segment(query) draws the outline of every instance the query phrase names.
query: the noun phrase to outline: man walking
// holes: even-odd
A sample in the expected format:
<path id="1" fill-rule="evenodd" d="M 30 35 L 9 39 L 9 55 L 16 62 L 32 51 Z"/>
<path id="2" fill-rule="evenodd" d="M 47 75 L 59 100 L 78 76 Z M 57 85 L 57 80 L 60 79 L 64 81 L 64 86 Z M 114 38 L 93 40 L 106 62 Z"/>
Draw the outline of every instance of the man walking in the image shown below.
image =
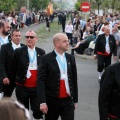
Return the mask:
<path id="1" fill-rule="evenodd" d="M 78 101 L 78 94 L 77 77 L 77 73 L 75 61 L 75 57 L 64 52 L 68 50 L 69 43 L 68 38 L 65 34 L 61 33 L 57 33 L 53 38 L 54 48 L 55 48 L 52 52 L 45 55 L 41 58 L 41 61 L 39 67 L 37 84 L 38 96 L 39 97 L 40 109 L 45 115 L 46 113 L 45 120 L 58 120 L 58 117 L 61 116 L 61 119 L 64 120 L 74 120 L 74 112 L 76 105 L 76 104 Z"/>
<path id="2" fill-rule="evenodd" d="M 29 109 L 29 102 L 30 100 L 31 109 L 33 112 L 33 114 L 34 120 L 42 120 L 42 113 L 39 108 L 39 106 L 37 92 L 36 86 L 37 86 L 36 82 L 38 70 L 38 65 L 42 63 L 40 63 L 41 56 L 45 54 L 45 51 L 35 46 L 36 43 L 38 38 L 37 37 L 36 33 L 33 31 L 28 31 L 26 34 L 25 39 L 26 37 L 26 46 L 22 47 L 23 48 L 16 49 L 16 50 L 13 57 L 11 67 L 13 80 L 17 81 L 16 82 L 16 96 L 19 101 L 28 109 Z"/>
<path id="3" fill-rule="evenodd" d="M 0 70 L 1 82 L 2 92 L 3 92 L 5 97 L 11 97 L 12 94 L 15 87 L 15 83 L 11 78 L 11 72 L 10 74 L 11 69 L 10 68 L 11 62 L 15 49 L 23 46 L 23 44 L 20 44 L 21 36 L 21 34 L 19 30 L 13 30 L 11 34 L 11 39 L 12 39 L 10 43 L 5 44 L 1 46 L 0 55 Z"/>
<path id="4" fill-rule="evenodd" d="M 115 39 L 113 35 L 110 35 L 110 29 L 109 27 L 105 27 L 104 34 L 99 35 L 97 38 L 95 46 L 94 53 L 95 54 L 94 57 L 96 59 L 98 59 L 98 71 L 99 75 L 98 79 L 99 81 L 101 80 L 102 72 L 104 68 L 106 69 L 111 63 L 111 57 L 113 52 L 114 56 L 114 60 L 116 60 L 117 50 L 116 43 Z"/>

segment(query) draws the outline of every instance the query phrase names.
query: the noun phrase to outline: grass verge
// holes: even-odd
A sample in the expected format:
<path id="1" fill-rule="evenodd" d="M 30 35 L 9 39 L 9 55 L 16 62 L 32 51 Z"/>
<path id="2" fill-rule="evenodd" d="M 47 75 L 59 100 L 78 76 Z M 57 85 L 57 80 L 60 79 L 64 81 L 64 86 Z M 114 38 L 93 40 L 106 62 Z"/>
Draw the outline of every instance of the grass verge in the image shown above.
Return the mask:
<path id="1" fill-rule="evenodd" d="M 52 22 L 54 23 L 50 23 L 50 31 L 46 31 L 46 27 L 44 26 L 40 29 L 37 31 L 38 38 L 38 42 L 40 42 L 44 43 L 49 42 L 48 39 L 50 38 L 55 34 L 59 32 L 60 32 L 61 28 L 61 26 L 60 24 L 59 26 L 57 21 Z"/>

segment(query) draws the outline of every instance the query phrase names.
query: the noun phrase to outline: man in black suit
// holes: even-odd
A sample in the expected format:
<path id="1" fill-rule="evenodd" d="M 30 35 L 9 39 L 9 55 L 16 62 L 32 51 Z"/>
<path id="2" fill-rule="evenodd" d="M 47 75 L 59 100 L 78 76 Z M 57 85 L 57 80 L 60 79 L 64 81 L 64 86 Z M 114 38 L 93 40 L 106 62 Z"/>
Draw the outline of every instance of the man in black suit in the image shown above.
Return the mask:
<path id="1" fill-rule="evenodd" d="M 1 46 L 0 55 L 0 76 L 1 82 L 0 86 L 2 87 L 2 91 L 0 92 L 3 92 L 5 97 L 11 97 L 12 94 L 15 87 L 15 82 L 11 79 L 11 75 L 10 73 L 11 69 L 10 68 L 12 57 L 14 53 L 15 49 L 20 47 L 24 45 L 22 44 L 20 44 L 21 36 L 21 34 L 19 30 L 13 30 L 11 34 L 12 41 L 9 43 L 5 44 Z"/>
<path id="2" fill-rule="evenodd" d="M 62 29 L 64 33 L 65 31 L 65 27 L 66 21 L 66 17 L 65 13 L 62 13 L 61 23 L 62 25 Z"/>
<path id="3" fill-rule="evenodd" d="M 57 120 L 60 115 L 62 119 L 63 120 L 74 120 L 74 112 L 76 105 L 76 104 L 78 101 L 78 94 L 77 77 L 77 73 L 75 59 L 72 55 L 65 53 L 68 49 L 69 44 L 68 39 L 66 35 L 62 33 L 59 33 L 55 35 L 53 39 L 54 47 L 55 49 L 51 52 L 45 55 L 41 58 L 41 61 L 39 67 L 37 84 L 38 96 L 39 97 L 40 109 L 45 114 L 45 120 Z"/>
<path id="4" fill-rule="evenodd" d="M 23 47 L 15 50 L 15 53 L 14 53 L 11 65 L 12 77 L 14 81 L 15 79 L 16 85 L 16 96 L 19 102 L 20 101 L 28 110 L 29 108 L 29 102 L 30 100 L 31 109 L 33 112 L 33 114 L 34 120 L 41 120 L 42 118 L 42 113 L 39 108 L 38 97 L 37 95 L 36 82 L 38 70 L 38 65 L 42 63 L 40 63 L 41 56 L 45 54 L 45 51 L 37 47 L 35 47 L 36 41 L 37 43 L 38 38 L 35 32 L 33 31 L 28 31 L 26 34 L 25 39 L 26 37 L 26 46 Z"/>
<path id="5" fill-rule="evenodd" d="M 98 120 L 120 120 L 120 63 L 116 63 L 114 64 L 113 64 L 109 66 L 108 67 L 103 74 L 101 79 L 100 86 L 99 96 L 98 101 L 99 109 L 99 113 L 100 119 Z"/>
<path id="6" fill-rule="evenodd" d="M 117 50 L 116 43 L 115 39 L 113 35 L 110 35 L 110 29 L 109 27 L 105 27 L 104 34 L 99 35 L 96 41 L 94 52 L 95 55 L 94 56 L 95 59 L 98 59 L 98 70 L 99 76 L 98 80 L 100 81 L 101 80 L 102 72 L 104 68 L 106 69 L 111 63 L 111 57 L 113 53 L 114 55 L 114 61 L 116 58 Z"/>

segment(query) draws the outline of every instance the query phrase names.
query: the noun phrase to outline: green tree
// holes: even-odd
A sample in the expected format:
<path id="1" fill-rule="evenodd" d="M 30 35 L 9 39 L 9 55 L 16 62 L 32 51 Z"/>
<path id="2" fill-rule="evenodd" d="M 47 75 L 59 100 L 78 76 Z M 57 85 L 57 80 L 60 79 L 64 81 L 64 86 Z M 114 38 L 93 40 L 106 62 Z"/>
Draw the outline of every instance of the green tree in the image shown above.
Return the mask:
<path id="1" fill-rule="evenodd" d="M 31 10 L 33 8 L 35 8 L 36 11 L 40 10 L 41 8 L 44 9 L 45 9 L 50 1 L 51 0 L 30 0 L 30 6 Z"/>
<path id="2" fill-rule="evenodd" d="M 17 6 L 16 2 L 13 0 L 0 0 L 0 10 L 4 11 L 6 13 L 13 11 Z"/>
<path id="3" fill-rule="evenodd" d="M 80 7 L 81 3 L 79 2 L 78 1 L 75 5 L 75 9 L 79 11 L 80 11 Z"/>

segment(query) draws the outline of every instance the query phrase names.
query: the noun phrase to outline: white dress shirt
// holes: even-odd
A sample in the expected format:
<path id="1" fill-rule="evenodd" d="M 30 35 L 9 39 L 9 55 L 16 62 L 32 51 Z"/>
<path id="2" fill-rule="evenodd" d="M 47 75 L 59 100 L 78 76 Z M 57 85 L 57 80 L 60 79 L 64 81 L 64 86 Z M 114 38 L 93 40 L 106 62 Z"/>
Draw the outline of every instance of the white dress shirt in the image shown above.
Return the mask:
<path id="1" fill-rule="evenodd" d="M 63 55 L 59 54 L 55 49 L 55 53 L 57 54 L 56 59 L 60 70 L 61 75 L 60 76 L 60 80 L 65 80 L 66 93 L 67 92 L 70 96 L 70 90 L 68 80 L 67 67 L 67 63 L 65 55 L 65 53 L 61 54 Z M 65 62 L 65 73 L 58 59 L 57 58 L 58 56 L 60 58 L 62 62 Z"/>
<path id="2" fill-rule="evenodd" d="M 13 42 L 10 43 L 12 43 L 12 47 L 15 51 L 15 49 L 21 47 L 20 43 L 19 45 L 17 45 Z"/>
<path id="3" fill-rule="evenodd" d="M 8 43 L 9 43 L 8 37 L 7 35 L 4 39 L 1 35 L 0 38 L 0 45 L 2 45 Z"/>
<path id="4" fill-rule="evenodd" d="M 32 74 L 31 74 L 30 70 L 37 70 L 37 53 L 36 53 L 35 58 L 32 64 L 30 61 L 30 58 L 29 60 L 30 64 L 29 64 L 27 73 L 26 77 L 29 78 L 30 78 Z M 33 60 L 34 55 L 36 51 L 35 48 L 35 47 L 32 49 L 28 47 L 28 55 L 30 55 L 30 56 Z"/>

